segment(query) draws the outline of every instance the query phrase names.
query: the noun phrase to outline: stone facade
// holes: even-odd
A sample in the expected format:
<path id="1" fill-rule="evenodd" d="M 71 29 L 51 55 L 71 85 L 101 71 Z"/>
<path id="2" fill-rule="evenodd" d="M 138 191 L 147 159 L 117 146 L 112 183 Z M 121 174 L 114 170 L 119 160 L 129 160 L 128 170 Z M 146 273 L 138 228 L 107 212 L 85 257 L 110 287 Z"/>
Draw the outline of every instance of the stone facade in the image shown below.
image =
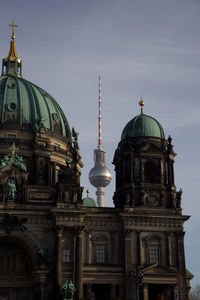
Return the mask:
<path id="1" fill-rule="evenodd" d="M 73 129 L 72 134 L 63 112 L 54 99 L 44 90 L 21 78 L 21 61 L 16 54 L 15 43 L 13 34 L 8 57 L 3 60 L 2 76 L 0 80 L 0 253 L 0 300 L 65 300 L 61 289 L 64 283 L 71 280 L 76 288 L 74 300 L 189 300 L 189 282 L 192 276 L 185 268 L 183 223 L 190 217 L 182 215 L 181 204 L 181 190 L 177 192 L 174 182 L 174 174 L 173 167 L 175 154 L 170 139 L 165 140 L 161 125 L 151 117 L 142 114 L 134 120 L 134 124 L 150 124 L 135 131 L 136 137 L 126 137 L 126 131 L 122 131 L 124 137 L 115 151 L 114 162 L 116 174 L 116 188 L 113 198 L 114 208 L 98 207 L 87 207 L 83 205 L 82 190 L 80 179 L 82 165 L 78 142 L 78 135 Z M 160 132 L 160 136 L 147 136 L 148 131 L 156 134 Z M 128 130 L 132 132 L 129 122 Z"/>
<path id="2" fill-rule="evenodd" d="M 41 133 L 36 134 L 4 129 L 0 132 L 0 152 L 2 160 L 6 153 L 11 153 L 11 145 L 15 142 L 16 154 L 21 154 L 28 171 L 22 170 L 11 161 L 8 165 L 0 168 L 0 185 L 1 191 L 0 214 L 1 219 L 0 228 L 0 299 L 16 300 L 21 299 L 33 300 L 62 299 L 61 291 L 64 280 L 72 280 L 76 288 L 76 299 L 81 300 L 103 299 L 128 300 L 145 299 L 143 300 L 170 299 L 187 300 L 191 275 L 185 268 L 183 223 L 190 217 L 181 214 L 181 192 L 177 192 L 174 185 L 173 164 L 173 159 L 175 155 L 171 142 L 154 138 L 129 138 L 119 143 L 114 158 L 116 174 L 116 190 L 114 196 L 115 208 L 83 207 L 82 202 L 82 189 L 80 185 L 80 172 L 82 164 L 78 148 L 74 148 L 60 140 Z M 14 199 L 8 199 L 6 191 L 7 183 L 11 179 L 15 182 L 16 188 Z M 66 157 L 71 157 L 71 164 L 66 164 Z M 41 248 L 45 250 L 43 257 L 40 252 Z M 12 133 L 12 139 L 8 138 Z"/>

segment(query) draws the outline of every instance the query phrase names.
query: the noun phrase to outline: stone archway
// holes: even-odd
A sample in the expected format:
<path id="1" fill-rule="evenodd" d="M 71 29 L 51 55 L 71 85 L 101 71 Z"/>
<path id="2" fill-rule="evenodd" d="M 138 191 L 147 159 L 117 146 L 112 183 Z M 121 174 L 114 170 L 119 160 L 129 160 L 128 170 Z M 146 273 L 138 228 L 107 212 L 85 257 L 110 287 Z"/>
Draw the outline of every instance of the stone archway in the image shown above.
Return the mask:
<path id="1" fill-rule="evenodd" d="M 0 300 L 32 300 L 39 299 L 39 289 L 35 281 L 34 260 L 25 242 L 22 240 L 13 236 L 7 236 L 0 238 Z"/>

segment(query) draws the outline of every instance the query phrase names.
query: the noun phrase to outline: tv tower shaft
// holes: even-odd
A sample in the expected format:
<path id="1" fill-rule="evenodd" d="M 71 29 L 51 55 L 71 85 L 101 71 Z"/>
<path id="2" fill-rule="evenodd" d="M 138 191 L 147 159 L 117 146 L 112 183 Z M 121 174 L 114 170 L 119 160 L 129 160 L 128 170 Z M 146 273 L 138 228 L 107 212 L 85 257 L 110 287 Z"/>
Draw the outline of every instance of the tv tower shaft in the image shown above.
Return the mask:
<path id="1" fill-rule="evenodd" d="M 97 202 L 100 208 L 104 206 L 104 196 L 105 194 L 104 189 L 110 182 L 112 177 L 110 171 L 106 166 L 105 159 L 105 151 L 102 146 L 102 134 L 101 130 L 102 122 L 101 124 L 102 119 L 101 114 L 101 78 L 99 75 L 99 94 L 98 109 L 99 107 L 98 116 L 98 145 L 97 149 L 94 150 L 94 159 L 95 165 L 91 170 L 89 174 L 89 179 L 91 184 L 97 188 L 96 194 L 97 196 Z"/>

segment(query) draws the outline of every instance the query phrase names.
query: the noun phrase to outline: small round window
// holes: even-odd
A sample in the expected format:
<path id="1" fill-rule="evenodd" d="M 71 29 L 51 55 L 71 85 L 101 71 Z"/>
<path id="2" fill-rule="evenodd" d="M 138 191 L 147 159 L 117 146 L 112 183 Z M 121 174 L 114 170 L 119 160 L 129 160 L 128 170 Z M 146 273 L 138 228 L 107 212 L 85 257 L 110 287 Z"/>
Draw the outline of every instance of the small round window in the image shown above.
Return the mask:
<path id="1" fill-rule="evenodd" d="M 59 119 L 59 117 L 57 113 L 53 113 L 52 116 L 55 121 L 58 121 Z"/>
<path id="2" fill-rule="evenodd" d="M 17 109 L 17 105 L 14 103 L 9 103 L 8 106 L 8 110 L 13 111 L 15 111 Z"/>

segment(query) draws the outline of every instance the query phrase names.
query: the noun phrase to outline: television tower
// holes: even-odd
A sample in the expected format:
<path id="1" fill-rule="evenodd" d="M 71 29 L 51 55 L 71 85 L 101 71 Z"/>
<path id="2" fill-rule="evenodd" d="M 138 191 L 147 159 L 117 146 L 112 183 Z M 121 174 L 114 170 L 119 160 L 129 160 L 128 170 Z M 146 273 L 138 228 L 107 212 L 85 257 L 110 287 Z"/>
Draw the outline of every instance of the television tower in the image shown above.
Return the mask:
<path id="1" fill-rule="evenodd" d="M 99 75 L 99 93 L 98 110 L 99 108 L 98 115 L 98 145 L 97 149 L 94 150 L 94 159 L 95 165 L 91 170 L 89 174 L 89 179 L 91 184 L 97 188 L 96 194 L 97 196 L 97 202 L 99 206 L 100 207 L 104 207 L 104 196 L 105 194 L 104 189 L 110 182 L 112 178 L 110 170 L 106 167 L 105 158 L 105 151 L 102 146 L 101 123 L 102 120 L 101 115 L 101 78 Z"/>

